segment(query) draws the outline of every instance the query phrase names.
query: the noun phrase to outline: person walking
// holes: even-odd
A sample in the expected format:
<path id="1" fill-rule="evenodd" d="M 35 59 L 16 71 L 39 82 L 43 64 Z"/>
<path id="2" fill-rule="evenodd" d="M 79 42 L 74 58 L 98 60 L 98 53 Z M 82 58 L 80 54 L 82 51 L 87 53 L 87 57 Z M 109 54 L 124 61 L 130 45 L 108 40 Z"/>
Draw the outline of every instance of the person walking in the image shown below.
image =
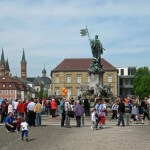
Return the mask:
<path id="1" fill-rule="evenodd" d="M 115 118 L 118 119 L 117 115 L 118 111 L 118 102 L 116 101 L 112 106 L 112 116 L 110 120 L 110 121 Z"/>
<path id="2" fill-rule="evenodd" d="M 136 122 L 138 117 L 139 112 L 138 108 L 137 103 L 136 101 L 133 101 L 133 103 L 131 107 L 131 118 L 130 122 L 131 124 L 133 120 L 135 124 L 136 123 L 138 122 Z"/>
<path id="3" fill-rule="evenodd" d="M 81 116 L 83 115 L 84 111 L 83 107 L 80 105 L 80 103 L 79 99 L 76 103 L 74 110 L 75 115 L 76 117 L 77 127 L 80 127 L 81 125 Z"/>
<path id="4" fill-rule="evenodd" d="M 41 103 L 40 105 L 40 101 L 41 100 L 37 99 L 37 103 L 34 108 L 34 112 L 36 113 L 36 125 L 39 126 L 41 125 L 41 119 L 43 107 Z"/>
<path id="5" fill-rule="evenodd" d="M 35 126 L 35 122 L 36 114 L 34 111 L 35 103 L 33 98 L 32 98 L 30 103 L 29 103 L 27 107 L 28 115 L 28 120 L 29 126 L 33 126 L 31 125 Z"/>
<path id="6" fill-rule="evenodd" d="M 96 130 L 97 126 L 98 115 L 97 114 L 96 109 L 94 109 L 92 110 L 91 119 L 92 124 L 91 128 L 93 131 Z"/>
<path id="7" fill-rule="evenodd" d="M 65 103 L 63 99 L 61 99 L 60 102 L 60 112 L 62 116 L 61 121 L 61 127 L 64 127 L 65 119 Z"/>
<path id="8" fill-rule="evenodd" d="M 26 138 L 27 143 L 28 141 L 28 125 L 25 119 L 26 118 L 22 118 L 21 126 L 21 130 L 22 134 L 21 139 L 24 140 L 24 134 Z"/>
<path id="9" fill-rule="evenodd" d="M 122 99 L 120 99 L 119 107 L 118 110 L 119 114 L 119 118 L 117 126 L 120 126 L 121 121 L 122 123 L 123 128 L 125 125 L 124 120 L 125 106 L 125 105 Z"/>
<path id="10" fill-rule="evenodd" d="M 55 99 L 52 99 L 51 104 L 50 102 L 51 106 L 52 116 L 53 119 L 56 115 L 55 115 L 57 107 L 57 103 L 56 103 Z"/>

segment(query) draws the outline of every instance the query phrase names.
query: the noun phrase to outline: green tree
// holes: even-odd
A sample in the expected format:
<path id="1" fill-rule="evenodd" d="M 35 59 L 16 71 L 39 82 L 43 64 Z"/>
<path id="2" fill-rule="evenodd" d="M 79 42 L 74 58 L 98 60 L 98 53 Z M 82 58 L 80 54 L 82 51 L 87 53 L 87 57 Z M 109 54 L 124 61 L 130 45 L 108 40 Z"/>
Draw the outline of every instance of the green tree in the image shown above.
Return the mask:
<path id="1" fill-rule="evenodd" d="M 150 71 L 148 67 L 142 67 L 138 69 L 137 70 L 135 74 L 134 80 L 133 81 L 133 85 L 136 95 L 140 96 L 140 98 L 144 99 L 142 98 L 146 97 L 150 95 Z"/>

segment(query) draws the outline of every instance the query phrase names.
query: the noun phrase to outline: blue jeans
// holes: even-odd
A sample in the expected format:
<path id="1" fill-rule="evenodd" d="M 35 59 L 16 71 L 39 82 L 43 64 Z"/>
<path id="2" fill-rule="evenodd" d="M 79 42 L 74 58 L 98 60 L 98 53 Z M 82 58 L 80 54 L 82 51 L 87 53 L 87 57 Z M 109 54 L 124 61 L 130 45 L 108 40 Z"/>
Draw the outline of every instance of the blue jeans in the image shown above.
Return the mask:
<path id="1" fill-rule="evenodd" d="M 22 130 L 22 139 L 24 138 L 24 134 L 27 139 L 28 137 L 28 130 L 24 130 L 23 132 Z"/>
<path id="2" fill-rule="evenodd" d="M 36 113 L 36 125 L 41 125 L 41 113 Z"/>

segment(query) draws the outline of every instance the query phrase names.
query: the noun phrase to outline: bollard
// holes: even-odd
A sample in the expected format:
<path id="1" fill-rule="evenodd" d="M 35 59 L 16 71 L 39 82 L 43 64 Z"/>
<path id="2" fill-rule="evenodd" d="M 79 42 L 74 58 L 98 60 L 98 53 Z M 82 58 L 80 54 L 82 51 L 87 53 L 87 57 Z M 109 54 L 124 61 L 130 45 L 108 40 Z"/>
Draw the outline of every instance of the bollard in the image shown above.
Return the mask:
<path id="1" fill-rule="evenodd" d="M 82 126 L 84 126 L 84 113 L 82 116 Z"/>
<path id="2" fill-rule="evenodd" d="M 129 114 L 127 114 L 126 117 L 126 126 L 129 126 Z"/>

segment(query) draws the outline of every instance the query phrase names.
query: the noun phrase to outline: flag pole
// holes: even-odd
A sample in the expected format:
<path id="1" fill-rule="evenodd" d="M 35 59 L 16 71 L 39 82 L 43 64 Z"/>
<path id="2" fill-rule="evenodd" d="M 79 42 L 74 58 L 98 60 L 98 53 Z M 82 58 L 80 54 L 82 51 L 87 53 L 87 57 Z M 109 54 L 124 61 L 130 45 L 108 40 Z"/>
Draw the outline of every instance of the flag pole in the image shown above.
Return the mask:
<path id="1" fill-rule="evenodd" d="M 88 35 L 89 40 L 90 38 L 90 37 L 87 26 L 86 27 L 87 33 Z"/>

